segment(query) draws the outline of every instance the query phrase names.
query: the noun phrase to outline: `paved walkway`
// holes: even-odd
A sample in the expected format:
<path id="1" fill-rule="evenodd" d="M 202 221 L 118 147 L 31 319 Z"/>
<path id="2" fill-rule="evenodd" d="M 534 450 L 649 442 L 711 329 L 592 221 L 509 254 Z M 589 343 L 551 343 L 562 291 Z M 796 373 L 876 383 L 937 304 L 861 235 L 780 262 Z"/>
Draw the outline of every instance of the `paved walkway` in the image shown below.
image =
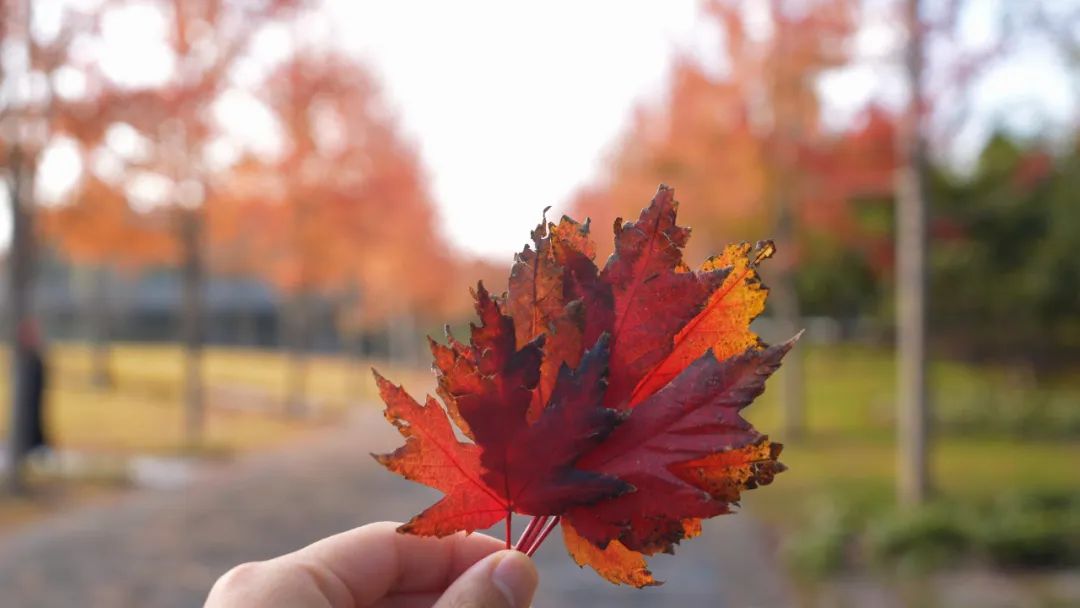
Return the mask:
<path id="1" fill-rule="evenodd" d="M 381 470 L 367 454 L 394 448 L 399 436 L 373 411 L 350 422 L 348 426 L 280 452 L 264 454 L 202 473 L 190 487 L 172 490 L 140 491 L 111 504 L 79 510 L 27 527 L 0 538 L 0 605 L 7 607 L 199 607 L 214 579 L 234 564 L 285 553 L 324 536 L 371 521 L 406 518 L 429 504 L 437 494 Z M 654 571 L 667 585 L 641 591 L 612 585 L 572 564 L 555 533 L 537 555 L 542 578 L 541 591 L 535 603 L 538 608 L 564 606 L 676 606 L 681 608 L 735 606 L 775 607 L 789 605 L 786 582 L 775 569 L 761 531 L 748 515 L 721 517 L 708 523 L 703 537 L 687 544 L 676 557 L 661 556 L 653 561 Z"/>

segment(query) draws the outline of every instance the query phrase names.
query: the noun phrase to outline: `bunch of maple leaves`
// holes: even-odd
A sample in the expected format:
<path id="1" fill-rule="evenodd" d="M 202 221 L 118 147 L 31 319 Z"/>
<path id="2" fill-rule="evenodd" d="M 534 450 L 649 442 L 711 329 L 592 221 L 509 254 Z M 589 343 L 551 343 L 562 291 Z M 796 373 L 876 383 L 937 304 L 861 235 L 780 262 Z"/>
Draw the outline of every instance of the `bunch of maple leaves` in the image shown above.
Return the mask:
<path id="1" fill-rule="evenodd" d="M 535 249 L 527 247 L 516 257 L 505 296 L 494 299 L 480 283 L 474 293 L 481 324 L 472 326 L 469 345 L 447 333 L 448 345 L 430 341 L 443 409 L 431 395 L 424 406 L 375 372 L 387 418 L 406 439 L 405 445 L 376 459 L 393 472 L 442 491 L 445 497 L 398 529 L 404 533 L 438 536 L 487 528 L 505 519 L 509 549 L 511 513 L 535 516 L 514 546 L 531 555 L 559 522 L 569 554 L 580 565 L 588 564 L 608 580 L 640 587 L 656 583 L 643 556 L 673 551 L 674 545 L 701 532 L 700 520 L 730 512 L 744 490 L 769 483 L 785 467 L 777 461 L 781 448 L 743 419 L 739 412 L 764 390 L 764 384 L 797 339 L 769 348 L 749 328 L 750 322 L 764 309 L 766 294 L 755 268 L 774 252 L 771 242 L 733 244 L 694 271 L 681 258 L 690 230 L 677 225 L 674 191 L 663 185 L 636 222 L 615 221 L 615 251 L 601 271 L 595 264 L 589 226 L 565 217 L 557 224 L 544 222 L 532 233 Z M 460 441 L 453 425 L 468 439 Z"/>

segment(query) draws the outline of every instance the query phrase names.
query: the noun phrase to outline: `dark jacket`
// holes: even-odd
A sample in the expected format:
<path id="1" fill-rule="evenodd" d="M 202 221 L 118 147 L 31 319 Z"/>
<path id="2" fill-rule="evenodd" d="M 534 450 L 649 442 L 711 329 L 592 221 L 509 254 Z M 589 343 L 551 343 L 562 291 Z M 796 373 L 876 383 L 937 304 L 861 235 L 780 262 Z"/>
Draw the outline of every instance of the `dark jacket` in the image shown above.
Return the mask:
<path id="1" fill-rule="evenodd" d="M 44 395 L 46 386 L 46 372 L 41 353 L 35 350 L 31 350 L 24 361 L 23 375 L 23 396 L 27 415 L 25 420 L 26 424 L 25 444 L 27 451 L 40 447 L 48 445 L 45 429 Z"/>

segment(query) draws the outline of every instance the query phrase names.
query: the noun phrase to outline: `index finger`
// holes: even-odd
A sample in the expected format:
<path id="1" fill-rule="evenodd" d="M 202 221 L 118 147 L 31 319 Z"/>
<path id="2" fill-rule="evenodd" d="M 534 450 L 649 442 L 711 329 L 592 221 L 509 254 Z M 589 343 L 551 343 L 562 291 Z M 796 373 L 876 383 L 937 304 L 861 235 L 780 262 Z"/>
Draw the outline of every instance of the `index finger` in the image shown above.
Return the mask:
<path id="1" fill-rule="evenodd" d="M 482 534 L 458 534 L 440 539 L 396 533 L 399 524 L 394 522 L 380 522 L 363 526 L 326 538 L 282 558 L 286 560 L 299 560 L 331 574 L 348 588 L 356 605 L 366 606 L 387 595 L 402 593 L 440 592 L 474 563 L 504 547 L 504 542 Z"/>

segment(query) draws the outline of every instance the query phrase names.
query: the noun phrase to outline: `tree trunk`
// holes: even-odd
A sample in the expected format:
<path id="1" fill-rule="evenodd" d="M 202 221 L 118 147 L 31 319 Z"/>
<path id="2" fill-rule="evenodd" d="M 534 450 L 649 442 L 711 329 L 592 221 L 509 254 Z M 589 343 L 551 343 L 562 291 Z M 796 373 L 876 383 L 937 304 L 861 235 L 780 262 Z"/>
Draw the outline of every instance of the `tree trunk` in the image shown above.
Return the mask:
<path id="1" fill-rule="evenodd" d="M 780 396 L 782 411 L 782 424 L 785 440 L 797 440 L 805 434 L 805 388 L 803 368 L 803 349 L 797 348 L 789 352 L 779 373 L 780 379 Z M 779 231 L 777 235 L 782 248 L 790 251 L 786 254 L 778 253 L 781 270 L 772 285 L 771 292 L 782 339 L 790 338 L 802 329 L 800 307 L 792 269 L 790 264 L 791 254 L 790 250 L 794 244 L 792 239 L 783 237 Z"/>
<path id="2" fill-rule="evenodd" d="M 922 98 L 923 38 L 921 27 L 919 0 L 907 0 L 905 8 L 908 33 L 905 61 L 910 97 L 902 123 L 899 142 L 901 163 L 897 177 L 897 383 L 898 458 L 897 495 L 901 503 L 911 505 L 922 503 L 927 499 L 930 486 L 928 462 L 928 396 L 926 372 L 926 304 L 927 206 L 925 184 L 926 151 L 922 133 Z"/>
<path id="3" fill-rule="evenodd" d="M 198 446 L 202 443 L 205 421 L 202 369 L 203 324 L 202 312 L 202 293 L 204 277 L 201 255 L 201 227 L 199 211 L 180 208 L 179 212 L 181 250 L 183 258 L 182 269 L 182 337 L 184 348 L 184 418 L 185 438 L 189 447 Z"/>
<path id="4" fill-rule="evenodd" d="M 795 267 L 796 241 L 791 184 L 787 182 L 794 171 L 792 162 L 786 157 L 787 150 L 778 150 L 772 177 L 773 198 L 776 211 L 775 237 L 777 242 L 776 264 L 778 271 L 772 283 L 770 296 L 772 300 L 782 339 L 788 339 L 802 329 L 801 309 L 795 279 Z M 805 434 L 805 393 L 802 348 L 797 348 L 789 352 L 779 373 L 783 432 L 785 440 L 797 440 Z M 782 145 L 795 138 L 785 132 Z"/>
<path id="5" fill-rule="evenodd" d="M 91 331 L 91 382 L 94 387 L 100 389 L 110 389 L 113 385 L 113 379 L 110 362 L 110 352 L 111 332 L 110 313 L 108 305 L 108 297 L 110 274 L 104 265 L 94 268 L 90 283 L 88 324 Z"/>
<path id="6" fill-rule="evenodd" d="M 371 377 L 371 371 L 364 366 L 367 361 L 365 349 L 365 339 L 363 330 L 357 329 L 349 332 L 346 338 L 344 369 L 345 373 L 344 383 L 346 396 L 345 400 L 347 405 L 359 405 L 362 400 L 365 381 Z"/>
<path id="7" fill-rule="evenodd" d="M 17 144 L 12 151 L 9 162 L 11 173 L 10 189 L 13 227 L 11 247 L 8 256 L 8 299 L 7 306 L 10 352 L 11 396 L 11 418 L 7 450 L 8 466 L 6 484 L 11 492 L 21 492 L 24 486 L 24 462 L 30 443 L 30 421 L 26 370 L 28 366 L 29 354 L 18 338 L 19 329 L 31 319 L 35 256 L 33 198 L 34 163 L 31 158 L 26 158 Z"/>
<path id="8" fill-rule="evenodd" d="M 301 416 L 307 412 L 308 348 L 309 333 L 308 304 L 306 294 L 299 293 L 291 298 L 286 308 L 288 318 L 287 327 L 287 351 L 288 363 L 286 397 L 286 416 Z"/>
<path id="9" fill-rule="evenodd" d="M 239 312 L 238 325 L 236 339 L 239 345 L 254 348 L 259 346 L 259 328 L 258 323 L 259 319 L 257 310 L 243 310 Z"/>
<path id="10" fill-rule="evenodd" d="M 781 339 L 788 339 L 802 329 L 801 309 L 795 280 L 796 260 L 796 194 L 799 187 L 798 144 L 804 134 L 801 115 L 793 104 L 803 84 L 796 80 L 789 65 L 791 51 L 786 38 L 782 36 L 777 41 L 777 62 L 767 79 L 769 112 L 771 116 L 771 123 L 762 134 L 766 142 L 768 186 L 768 194 L 775 216 L 774 235 L 777 245 L 775 264 L 777 271 L 771 283 L 770 297 L 781 334 Z M 805 395 L 802 348 L 796 348 L 789 352 L 779 373 L 783 438 L 788 441 L 800 439 L 805 434 Z M 773 2 L 768 10 L 777 11 L 777 6 Z"/>
<path id="11" fill-rule="evenodd" d="M 416 317 L 410 312 L 406 311 L 389 319 L 387 328 L 388 336 L 388 356 L 390 360 L 405 365 L 416 365 L 419 361 L 419 353 L 417 347 L 417 330 Z"/>
<path id="12" fill-rule="evenodd" d="M 341 343 L 342 371 L 343 369 L 342 384 L 344 395 L 344 403 L 347 407 L 361 404 L 367 379 L 371 377 L 370 369 L 365 368 L 366 357 L 365 322 L 365 313 L 354 288 L 339 302 L 337 310 L 337 324 L 343 337 Z"/>

